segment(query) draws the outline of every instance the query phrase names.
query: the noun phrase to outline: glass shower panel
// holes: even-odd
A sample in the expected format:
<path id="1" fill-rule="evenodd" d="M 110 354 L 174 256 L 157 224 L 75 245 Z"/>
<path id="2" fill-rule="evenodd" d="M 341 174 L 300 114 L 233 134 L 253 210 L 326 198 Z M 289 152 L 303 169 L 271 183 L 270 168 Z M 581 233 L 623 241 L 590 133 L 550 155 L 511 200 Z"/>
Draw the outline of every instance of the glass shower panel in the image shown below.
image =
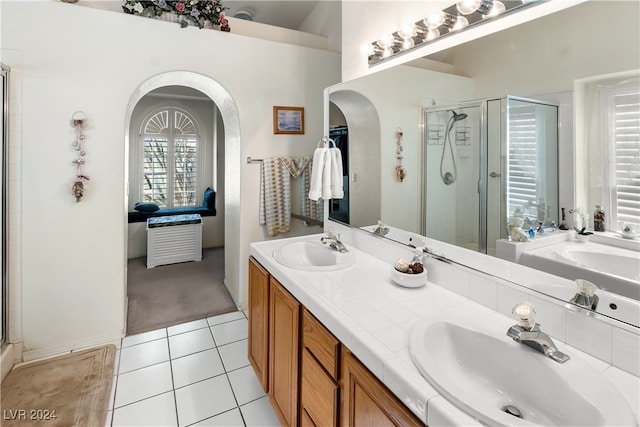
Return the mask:
<path id="1" fill-rule="evenodd" d="M 540 223 L 547 226 L 553 222 L 558 223 L 559 206 L 558 195 L 558 115 L 557 106 L 539 103 L 534 101 L 515 98 L 507 98 L 507 147 L 506 213 L 508 222 L 517 217 L 523 217 L 525 229 L 537 228 Z"/>
<path id="2" fill-rule="evenodd" d="M 479 250 L 480 234 L 478 227 L 479 223 L 480 207 L 478 189 L 480 147 L 480 135 L 482 112 L 479 104 L 455 107 L 454 109 L 429 110 L 425 115 L 425 209 L 424 226 L 427 237 L 475 250 Z"/>

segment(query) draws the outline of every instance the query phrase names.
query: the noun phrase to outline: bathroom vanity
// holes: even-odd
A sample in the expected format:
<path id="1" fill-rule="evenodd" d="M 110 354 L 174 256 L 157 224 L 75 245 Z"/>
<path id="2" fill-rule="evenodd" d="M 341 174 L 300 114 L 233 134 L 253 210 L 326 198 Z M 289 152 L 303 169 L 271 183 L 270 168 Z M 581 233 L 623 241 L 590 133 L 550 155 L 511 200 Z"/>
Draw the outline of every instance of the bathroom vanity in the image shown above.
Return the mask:
<path id="1" fill-rule="evenodd" d="M 412 259 L 413 253 L 409 247 L 366 235 L 367 241 L 342 239 L 349 251 L 349 260 L 335 252 L 335 261 L 314 252 L 322 234 L 295 238 L 251 243 L 249 264 L 249 359 L 282 425 L 455 425 L 478 426 L 485 424 L 506 425 L 523 421 L 504 411 L 485 408 L 483 402 L 465 402 L 427 380 L 420 359 L 438 347 L 444 356 L 434 359 L 456 363 L 456 355 L 447 355 L 445 350 L 465 347 L 444 345 L 449 337 L 462 331 L 475 339 L 489 339 L 518 357 L 523 356 L 534 365 L 534 380 L 548 374 L 559 381 L 557 389 L 578 390 L 574 396 L 556 398 L 570 406 L 566 413 L 604 413 L 603 419 L 593 423 L 638 425 L 640 382 L 637 376 L 590 355 L 554 336 L 557 347 L 573 359 L 562 365 L 506 337 L 507 328 L 515 322 L 495 307 L 488 307 L 454 291 L 456 283 L 473 280 L 488 285 L 489 279 L 459 271 L 456 267 L 431 258 L 425 262 L 430 277 L 425 287 L 403 288 L 392 283 L 391 272 L 394 258 Z M 531 425 L 563 424 L 554 408 L 547 419 L 537 418 L 535 412 L 546 412 L 537 405 L 528 405 L 521 400 L 517 403 Z M 529 299 L 528 294 L 508 288 L 503 294 L 504 306 Z M 489 381 L 509 381 L 507 389 L 519 394 L 522 385 L 510 375 L 497 375 Z M 603 386 L 593 387 L 572 380 L 577 368 Z M 297 258 L 293 251 L 287 261 L 292 268 L 277 260 L 289 244 L 306 254 Z M 455 382 L 472 391 L 481 385 L 470 373 Z M 538 321 L 552 334 L 551 312 L 544 305 Z M 430 328 L 432 324 L 438 327 L 446 324 L 445 319 L 460 321 L 460 327 Z M 536 393 L 544 381 L 525 385 Z M 478 355 L 486 346 L 481 345 L 465 352 Z M 588 402 L 589 408 L 575 407 L 573 402 Z M 487 365 L 481 372 L 500 372 Z M 459 366 L 441 366 L 457 373 Z M 469 394 L 471 399 L 487 393 L 482 392 Z M 496 285 L 492 285 L 494 296 L 500 293 Z M 410 346 L 412 342 L 422 346 L 419 350 Z M 553 402 L 552 389 L 547 400 Z M 433 343 L 425 337 L 436 337 Z M 307 267 L 301 264 L 306 257 Z"/>
<path id="2" fill-rule="evenodd" d="M 319 322 L 309 310 L 287 291 L 282 284 L 252 256 L 249 260 L 249 359 L 282 425 L 328 426 L 349 425 L 395 425 L 418 426 L 425 425 L 394 396 L 349 350 L 346 346 Z"/>

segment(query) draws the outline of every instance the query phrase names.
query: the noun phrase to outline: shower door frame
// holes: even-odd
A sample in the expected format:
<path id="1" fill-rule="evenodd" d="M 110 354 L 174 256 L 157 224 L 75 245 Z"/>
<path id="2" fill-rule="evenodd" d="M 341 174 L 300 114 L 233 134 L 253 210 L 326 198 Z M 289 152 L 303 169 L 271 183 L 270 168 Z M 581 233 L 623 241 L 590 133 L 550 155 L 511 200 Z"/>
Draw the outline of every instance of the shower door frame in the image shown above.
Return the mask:
<path id="1" fill-rule="evenodd" d="M 2 257 L 1 264 L 2 281 L 1 286 L 0 329 L 0 346 L 4 345 L 7 340 L 8 326 L 7 328 L 8 312 L 8 295 L 7 291 L 8 283 L 8 236 L 7 232 L 8 212 L 8 154 L 9 132 L 9 80 L 10 68 L 0 62 L 0 71 L 2 91 L 1 97 L 2 99 L 2 122 L 0 130 L 1 141 L 0 150 L 1 155 L 0 172 L 2 183 L 2 192 L 1 199 L 2 211 L 0 219 L 0 235 L 1 245 L 0 249 Z"/>
<path id="2" fill-rule="evenodd" d="M 499 156 L 500 170 L 499 174 L 500 182 L 499 186 L 500 214 L 499 238 L 507 238 L 507 188 L 508 184 L 506 179 L 507 169 L 508 143 L 509 101 L 511 100 L 540 105 L 555 107 L 557 118 L 559 106 L 550 102 L 510 95 L 495 97 L 463 102 L 447 105 L 423 108 L 422 165 L 422 192 L 423 196 L 421 200 L 422 226 L 422 232 L 427 238 L 427 212 L 426 208 L 427 200 L 427 151 L 428 125 L 427 114 L 433 113 L 479 107 L 480 119 L 479 164 L 477 186 L 479 201 L 478 230 L 478 252 L 487 254 L 488 248 L 488 211 L 489 189 L 489 102 L 497 102 L 500 108 L 499 117 L 500 121 L 498 125 L 500 130 L 499 153 L 490 153 Z M 559 140 L 558 129 L 556 129 L 556 169 L 555 174 L 557 182 L 559 175 Z M 556 181 L 556 204 L 559 205 L 559 185 Z M 560 210 L 558 206 L 556 214 L 557 217 Z M 560 123 L 556 121 L 556 127 Z"/>
<path id="3" fill-rule="evenodd" d="M 487 134 L 486 130 L 487 106 L 487 99 L 481 99 L 462 102 L 454 104 L 423 108 L 422 118 L 424 122 L 422 140 L 422 165 L 421 169 L 422 179 L 422 190 L 421 207 L 422 219 L 421 223 L 423 235 L 427 236 L 427 211 L 426 206 L 428 197 L 427 192 L 427 173 L 426 169 L 427 161 L 427 151 L 428 125 L 427 114 L 471 108 L 478 108 L 480 125 L 479 136 L 480 136 L 479 149 L 480 154 L 477 185 L 477 190 L 479 199 L 478 230 L 478 252 L 486 253 L 487 247 L 486 235 L 487 223 L 487 196 L 486 198 L 487 166 L 486 161 L 482 162 L 483 154 L 486 159 L 487 147 Z"/>

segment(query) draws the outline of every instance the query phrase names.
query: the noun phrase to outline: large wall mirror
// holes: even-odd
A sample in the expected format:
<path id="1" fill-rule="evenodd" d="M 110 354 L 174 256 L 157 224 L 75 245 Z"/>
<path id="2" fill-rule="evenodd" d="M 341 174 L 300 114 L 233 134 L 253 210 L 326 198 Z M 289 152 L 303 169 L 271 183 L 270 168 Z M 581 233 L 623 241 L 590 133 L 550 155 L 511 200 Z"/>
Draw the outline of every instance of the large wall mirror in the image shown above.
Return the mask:
<path id="1" fill-rule="evenodd" d="M 329 221 L 337 221 L 371 233 L 379 220 L 393 227 L 494 255 L 496 238 L 507 238 L 506 220 L 519 210 L 529 228 L 542 219 L 546 225 L 560 224 L 560 207 L 593 209 L 582 195 L 589 192 L 583 175 L 590 173 L 589 164 L 581 164 L 582 138 L 586 124 L 579 114 L 585 108 L 576 92 L 577 83 L 594 77 L 628 73 L 638 76 L 640 68 L 640 6 L 637 2 L 615 1 L 610 2 L 588 1 L 561 11 L 426 57 L 328 88 L 329 127 L 346 136 L 349 162 L 345 179 L 349 199 L 330 202 Z M 491 161 L 490 134 L 503 135 L 517 126 L 506 126 L 508 110 L 541 122 L 541 127 L 535 130 L 548 144 L 540 148 L 531 166 L 544 172 L 542 180 L 531 184 L 540 186 L 545 196 L 519 200 L 504 198 L 505 192 L 515 191 L 504 178 L 508 147 L 495 147 L 497 156 Z M 442 235 L 448 231 L 466 232 L 464 239 Z M 395 169 L 400 161 L 407 174 L 399 180 Z M 602 22 L 616 22 L 616 30 L 605 30 Z M 457 186 L 459 193 L 437 194 Z M 471 213 L 471 220 L 463 215 L 452 215 L 453 211 Z M 497 119 L 489 124 L 485 121 L 493 114 Z M 397 149 L 400 131 L 402 150 Z"/>

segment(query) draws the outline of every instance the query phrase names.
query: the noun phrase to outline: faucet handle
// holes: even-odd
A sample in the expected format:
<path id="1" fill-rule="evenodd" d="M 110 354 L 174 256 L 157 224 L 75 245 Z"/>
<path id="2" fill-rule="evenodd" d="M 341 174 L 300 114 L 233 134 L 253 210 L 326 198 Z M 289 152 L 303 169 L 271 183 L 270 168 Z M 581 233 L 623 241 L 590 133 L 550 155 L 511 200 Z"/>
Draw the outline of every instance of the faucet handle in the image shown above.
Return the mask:
<path id="1" fill-rule="evenodd" d="M 526 329 L 526 330 L 530 330 L 535 327 L 536 323 L 535 321 L 536 315 L 535 309 L 533 305 L 527 302 L 523 302 L 515 305 L 512 309 L 512 318 L 516 320 L 519 326 Z"/>

